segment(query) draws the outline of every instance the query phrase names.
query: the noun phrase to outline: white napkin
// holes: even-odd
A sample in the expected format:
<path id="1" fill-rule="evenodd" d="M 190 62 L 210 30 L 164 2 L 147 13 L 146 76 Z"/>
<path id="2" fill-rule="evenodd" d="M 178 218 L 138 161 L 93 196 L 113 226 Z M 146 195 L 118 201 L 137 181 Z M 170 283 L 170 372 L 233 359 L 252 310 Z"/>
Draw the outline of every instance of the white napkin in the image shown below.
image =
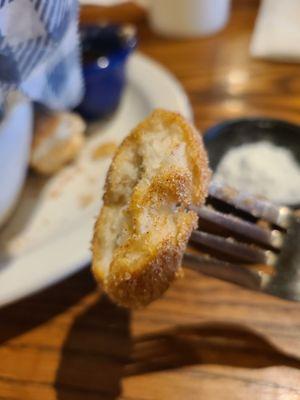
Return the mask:
<path id="1" fill-rule="evenodd" d="M 251 42 L 250 51 L 252 56 L 256 57 L 281 61 L 291 61 L 300 62 L 300 0 L 263 0 L 260 8 L 255 27 Z"/>

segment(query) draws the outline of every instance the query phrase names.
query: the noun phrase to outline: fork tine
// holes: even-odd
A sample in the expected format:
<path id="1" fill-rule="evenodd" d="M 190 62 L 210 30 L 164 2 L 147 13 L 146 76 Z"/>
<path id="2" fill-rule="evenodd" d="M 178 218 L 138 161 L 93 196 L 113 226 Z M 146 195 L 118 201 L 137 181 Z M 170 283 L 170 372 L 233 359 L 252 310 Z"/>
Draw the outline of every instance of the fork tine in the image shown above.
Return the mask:
<path id="1" fill-rule="evenodd" d="M 282 207 L 276 206 L 268 201 L 263 199 L 258 199 L 257 197 L 249 195 L 250 194 L 241 193 L 218 182 L 213 181 L 210 185 L 209 190 L 209 194 L 210 196 L 233 206 L 238 209 L 242 210 L 254 216 L 254 217 L 264 219 L 269 222 L 282 228 L 286 229 L 289 225 L 292 215 L 291 210 L 287 207 Z"/>
<path id="2" fill-rule="evenodd" d="M 226 238 L 205 232 L 197 231 L 193 231 L 190 240 L 191 245 L 196 244 L 198 248 L 202 248 L 206 252 L 211 252 L 214 257 L 217 253 L 217 258 L 224 259 L 228 259 L 229 258 L 241 263 L 261 264 L 270 265 L 274 265 L 277 257 L 274 253 L 268 250 L 264 250 L 247 244 L 236 241 L 231 238 Z"/>
<path id="3" fill-rule="evenodd" d="M 201 225 L 201 221 L 205 221 L 211 223 L 216 226 L 220 227 L 225 233 L 229 231 L 230 233 L 243 238 L 248 241 L 256 243 L 267 247 L 271 247 L 276 249 L 280 248 L 283 242 L 283 237 L 282 233 L 277 230 L 271 230 L 263 228 L 255 224 L 241 219 L 228 214 L 224 214 L 215 210 L 210 207 L 193 207 L 192 209 L 198 214 L 200 223 Z"/>
<path id="4" fill-rule="evenodd" d="M 247 268 L 236 264 L 227 263 L 208 256 L 190 253 L 184 253 L 183 265 L 188 268 L 193 270 L 215 278 L 231 282 L 255 290 L 260 290 L 262 286 L 270 278 L 263 272 Z"/>

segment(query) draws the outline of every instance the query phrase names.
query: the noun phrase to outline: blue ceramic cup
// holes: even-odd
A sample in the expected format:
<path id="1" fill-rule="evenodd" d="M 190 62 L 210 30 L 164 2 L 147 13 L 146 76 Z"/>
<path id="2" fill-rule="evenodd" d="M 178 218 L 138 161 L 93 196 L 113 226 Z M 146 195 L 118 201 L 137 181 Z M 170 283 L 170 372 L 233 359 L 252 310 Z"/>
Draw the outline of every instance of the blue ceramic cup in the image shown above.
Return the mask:
<path id="1" fill-rule="evenodd" d="M 133 26 L 129 25 L 121 25 L 103 24 L 86 26 L 81 29 L 82 55 L 83 63 L 83 74 L 85 86 L 85 94 L 83 100 L 77 109 L 84 118 L 90 120 L 100 119 L 113 113 L 118 107 L 124 87 L 126 83 L 126 65 L 129 55 L 135 48 L 137 43 L 135 30 Z"/>

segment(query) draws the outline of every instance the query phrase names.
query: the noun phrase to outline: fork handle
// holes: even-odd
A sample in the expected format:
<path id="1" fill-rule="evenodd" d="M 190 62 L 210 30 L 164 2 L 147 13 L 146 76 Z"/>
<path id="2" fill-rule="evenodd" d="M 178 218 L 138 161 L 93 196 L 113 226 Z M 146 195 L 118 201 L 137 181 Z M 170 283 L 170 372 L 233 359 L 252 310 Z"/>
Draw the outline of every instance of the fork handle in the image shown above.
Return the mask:
<path id="1" fill-rule="evenodd" d="M 295 216 L 292 221 L 287 231 L 283 246 L 278 258 L 276 265 L 276 275 L 270 281 L 263 290 L 269 293 L 283 298 L 295 301 L 300 301 L 300 216 Z"/>

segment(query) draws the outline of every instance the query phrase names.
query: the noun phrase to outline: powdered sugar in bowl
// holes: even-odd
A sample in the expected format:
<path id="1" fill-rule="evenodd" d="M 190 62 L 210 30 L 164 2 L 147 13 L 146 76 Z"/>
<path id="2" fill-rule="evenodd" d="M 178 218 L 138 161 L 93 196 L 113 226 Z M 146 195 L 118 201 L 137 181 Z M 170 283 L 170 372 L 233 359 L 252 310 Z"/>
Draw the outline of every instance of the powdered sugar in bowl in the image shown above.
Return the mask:
<path id="1" fill-rule="evenodd" d="M 205 140 L 209 155 L 211 166 L 215 173 L 213 178 L 242 191 L 265 197 L 277 204 L 283 204 L 296 208 L 300 208 L 300 126 L 283 121 L 264 118 L 253 119 L 249 118 L 224 122 L 208 130 L 205 136 Z"/>

